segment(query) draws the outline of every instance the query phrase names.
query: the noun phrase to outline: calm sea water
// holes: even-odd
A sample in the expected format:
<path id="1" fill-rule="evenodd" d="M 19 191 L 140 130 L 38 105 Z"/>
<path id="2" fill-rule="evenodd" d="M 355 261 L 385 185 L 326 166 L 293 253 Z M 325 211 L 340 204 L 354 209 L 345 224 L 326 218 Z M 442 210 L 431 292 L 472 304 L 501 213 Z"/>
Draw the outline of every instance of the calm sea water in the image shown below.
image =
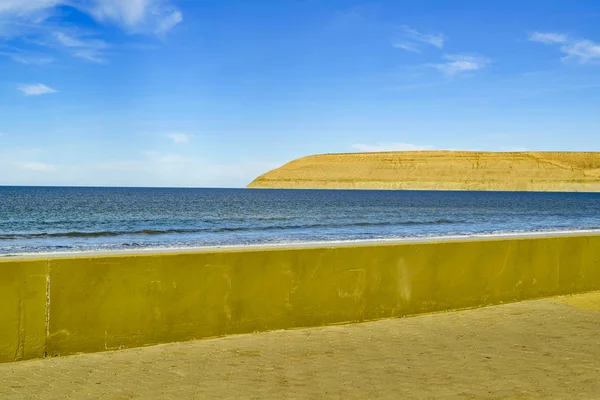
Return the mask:
<path id="1" fill-rule="evenodd" d="M 600 194 L 580 193 L 433 192 L 399 191 L 201 189 L 105 188 L 0 187 L 0 254 L 97 250 L 104 250 L 283 243 L 417 237 L 422 237 L 600 229 Z"/>

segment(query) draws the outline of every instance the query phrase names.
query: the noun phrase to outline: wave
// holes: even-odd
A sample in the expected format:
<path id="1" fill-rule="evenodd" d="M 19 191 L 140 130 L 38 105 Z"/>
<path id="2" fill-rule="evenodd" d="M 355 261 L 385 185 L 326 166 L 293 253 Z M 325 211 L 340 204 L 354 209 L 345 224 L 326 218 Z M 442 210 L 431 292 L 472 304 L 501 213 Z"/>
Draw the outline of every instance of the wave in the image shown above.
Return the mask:
<path id="1" fill-rule="evenodd" d="M 334 223 L 323 223 L 290 225 L 250 226 L 236 227 L 202 228 L 151 229 L 123 231 L 81 231 L 59 232 L 29 233 L 0 234 L 0 240 L 31 239 L 56 238 L 88 238 L 109 237 L 129 235 L 157 235 L 180 234 L 209 233 L 256 231 L 286 230 L 299 229 L 330 228 L 365 227 L 390 226 L 431 225 L 460 223 L 465 221 L 454 221 L 447 219 L 436 219 L 438 220 L 424 221 L 374 222 Z"/>
<path id="2" fill-rule="evenodd" d="M 93 245 L 63 246 L 18 246 L 0 247 L 0 259 L 6 257 L 52 255 L 77 254 L 93 254 L 98 252 L 123 253 L 134 250 L 142 252 L 189 251 L 218 248 L 234 248 L 238 249 L 285 247 L 348 245 L 378 243 L 395 243 L 426 242 L 440 240 L 462 240 L 470 238 L 541 237 L 551 235 L 600 234 L 600 227 L 595 228 L 545 229 L 526 231 L 520 231 L 468 232 L 433 235 L 427 234 L 403 236 L 368 238 L 298 240 L 276 241 L 261 241 L 249 243 L 165 243 L 160 244 L 156 243 L 151 244 L 134 242 L 128 243 Z"/>

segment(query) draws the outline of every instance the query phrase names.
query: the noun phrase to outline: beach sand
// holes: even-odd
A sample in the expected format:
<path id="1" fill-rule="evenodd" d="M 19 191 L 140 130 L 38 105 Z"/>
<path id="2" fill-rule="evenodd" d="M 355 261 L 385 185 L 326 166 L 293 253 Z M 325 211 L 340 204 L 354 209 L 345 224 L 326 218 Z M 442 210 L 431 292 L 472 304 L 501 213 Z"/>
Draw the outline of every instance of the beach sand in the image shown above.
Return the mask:
<path id="1" fill-rule="evenodd" d="M 304 399 L 309 398 L 362 399 L 373 398 L 400 399 L 600 399 L 600 292 L 589 293 L 454 312 L 339 326 L 261 333 L 111 352 L 5 364 L 0 365 L 0 399 L 202 399 Z"/>

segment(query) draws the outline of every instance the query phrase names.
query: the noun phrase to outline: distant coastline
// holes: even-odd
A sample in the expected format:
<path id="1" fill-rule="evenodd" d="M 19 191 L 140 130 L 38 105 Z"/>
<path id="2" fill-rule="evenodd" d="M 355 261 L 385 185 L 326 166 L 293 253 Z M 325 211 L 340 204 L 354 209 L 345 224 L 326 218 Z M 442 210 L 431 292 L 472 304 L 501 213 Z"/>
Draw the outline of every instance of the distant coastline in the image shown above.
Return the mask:
<path id="1" fill-rule="evenodd" d="M 425 190 L 511 191 L 568 192 L 600 192 L 600 152 L 478 152 L 456 151 L 411 151 L 405 152 L 356 153 L 314 155 L 294 160 L 257 178 L 246 187 L 251 188 L 348 189 Z"/>

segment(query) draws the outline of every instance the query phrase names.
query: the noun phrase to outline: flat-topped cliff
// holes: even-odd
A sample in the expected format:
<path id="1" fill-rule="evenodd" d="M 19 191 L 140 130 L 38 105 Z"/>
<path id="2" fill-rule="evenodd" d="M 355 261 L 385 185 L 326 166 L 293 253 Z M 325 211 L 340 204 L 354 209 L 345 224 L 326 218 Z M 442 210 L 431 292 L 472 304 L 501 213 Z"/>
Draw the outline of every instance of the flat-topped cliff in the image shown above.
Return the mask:
<path id="1" fill-rule="evenodd" d="M 329 154 L 309 156 L 292 161 L 257 178 L 249 184 L 250 188 L 376 189 L 433 190 L 481 190 L 514 191 L 565 191 L 600 192 L 600 152 L 478 152 L 456 151 L 413 151 L 403 152 Z"/>

